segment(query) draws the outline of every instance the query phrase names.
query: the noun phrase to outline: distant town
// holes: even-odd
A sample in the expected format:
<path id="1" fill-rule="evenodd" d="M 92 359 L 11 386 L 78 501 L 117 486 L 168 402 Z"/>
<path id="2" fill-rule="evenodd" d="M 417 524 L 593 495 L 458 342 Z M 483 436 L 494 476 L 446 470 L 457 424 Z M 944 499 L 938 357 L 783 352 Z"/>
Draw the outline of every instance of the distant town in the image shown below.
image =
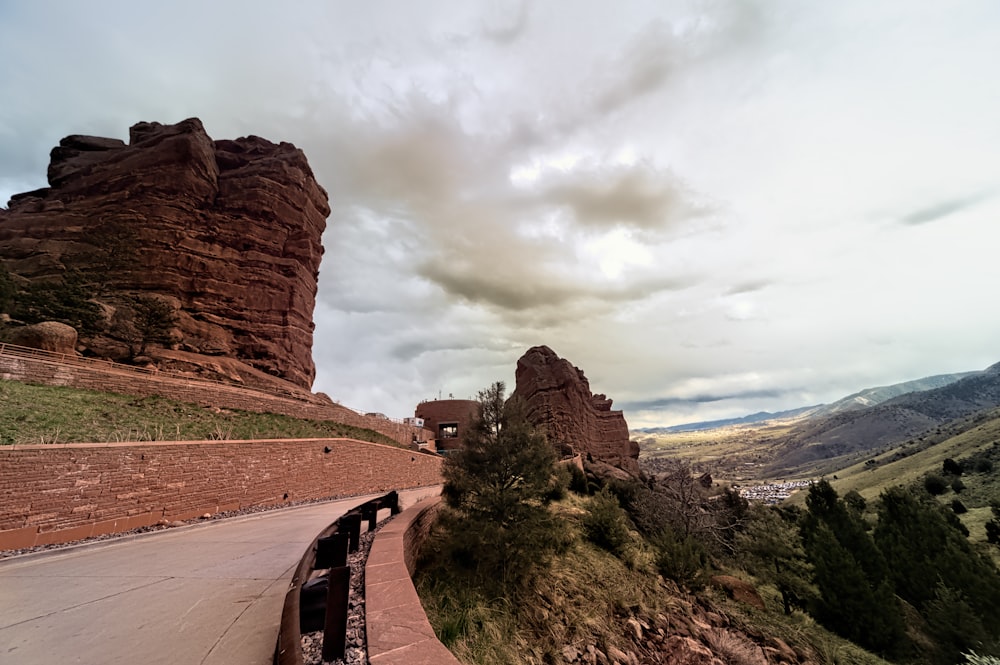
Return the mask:
<path id="1" fill-rule="evenodd" d="M 812 484 L 811 479 L 785 482 L 764 484 L 744 487 L 736 484 L 732 486 L 747 500 L 770 504 L 776 504 L 787 498 L 796 491 Z"/>

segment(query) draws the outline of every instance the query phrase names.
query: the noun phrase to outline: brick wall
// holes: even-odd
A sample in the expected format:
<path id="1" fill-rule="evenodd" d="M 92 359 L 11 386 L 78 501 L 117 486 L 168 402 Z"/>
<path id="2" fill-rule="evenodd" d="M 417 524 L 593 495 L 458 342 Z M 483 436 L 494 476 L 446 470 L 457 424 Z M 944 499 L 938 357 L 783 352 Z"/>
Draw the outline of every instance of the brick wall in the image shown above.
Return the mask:
<path id="1" fill-rule="evenodd" d="M 379 432 L 408 447 L 415 440 L 426 441 L 434 436 L 426 430 L 381 418 L 365 416 L 345 407 L 306 393 L 301 400 L 255 390 L 161 373 L 140 372 L 108 362 L 77 361 L 59 354 L 41 354 L 36 357 L 9 353 L 0 348 L 0 379 L 72 387 L 141 396 L 157 395 L 170 399 L 206 406 L 285 415 L 298 418 L 334 421 Z"/>
<path id="2" fill-rule="evenodd" d="M 0 448 L 0 550 L 72 540 L 154 524 L 254 506 L 276 506 L 290 501 L 372 493 L 441 483 L 441 458 L 389 446 L 345 439 L 125 443 L 12 446 Z"/>

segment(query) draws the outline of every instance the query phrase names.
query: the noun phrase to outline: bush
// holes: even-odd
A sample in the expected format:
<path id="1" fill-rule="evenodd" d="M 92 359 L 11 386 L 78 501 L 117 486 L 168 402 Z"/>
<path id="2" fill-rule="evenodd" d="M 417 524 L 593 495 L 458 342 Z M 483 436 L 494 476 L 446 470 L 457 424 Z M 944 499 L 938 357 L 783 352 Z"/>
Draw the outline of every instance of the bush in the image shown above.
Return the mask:
<path id="1" fill-rule="evenodd" d="M 568 467 L 570 474 L 569 490 L 580 495 L 586 495 L 590 494 L 587 478 L 585 472 L 574 464 L 569 464 Z"/>
<path id="2" fill-rule="evenodd" d="M 709 558 L 704 546 L 691 536 L 680 536 L 668 528 L 655 537 L 652 542 L 656 552 L 655 562 L 662 575 L 692 590 L 700 589 L 705 585 L 708 575 Z"/>
<path id="3" fill-rule="evenodd" d="M 949 485 L 945 478 L 936 474 L 930 474 L 924 478 L 924 486 L 928 493 L 935 496 L 943 494 L 947 491 Z"/>
<path id="4" fill-rule="evenodd" d="M 583 526 L 586 537 L 593 543 L 619 557 L 625 552 L 631 542 L 631 538 L 627 515 L 609 489 L 605 488 L 599 493 L 593 496 L 590 501 L 587 514 L 583 518 Z"/>
<path id="5" fill-rule="evenodd" d="M 960 476 L 963 472 L 963 467 L 960 463 L 951 458 L 946 458 L 943 462 L 942 470 L 945 475 L 951 475 Z"/>
<path id="6" fill-rule="evenodd" d="M 967 508 L 959 499 L 954 499 L 951 503 L 951 508 L 955 514 L 964 514 L 968 512 Z"/>
<path id="7" fill-rule="evenodd" d="M 950 484 L 952 490 L 957 494 L 961 492 L 966 489 L 966 485 L 964 483 L 961 479 L 956 477 Z"/>

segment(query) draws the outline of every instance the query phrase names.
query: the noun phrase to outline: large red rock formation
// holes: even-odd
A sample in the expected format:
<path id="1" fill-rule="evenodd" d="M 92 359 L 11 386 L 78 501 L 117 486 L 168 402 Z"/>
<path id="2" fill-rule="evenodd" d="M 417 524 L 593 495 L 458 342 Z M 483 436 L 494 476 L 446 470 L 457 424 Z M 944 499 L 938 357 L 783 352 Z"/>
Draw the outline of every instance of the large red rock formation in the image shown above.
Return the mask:
<path id="1" fill-rule="evenodd" d="M 537 346 L 528 350 L 518 361 L 515 376 L 516 386 L 512 395 L 525 401 L 530 422 L 545 429 L 548 438 L 563 455 L 581 453 L 590 456 L 594 461 L 606 463 L 638 476 L 638 445 L 630 441 L 627 424 L 621 411 L 611 409 L 612 401 L 602 394 L 594 395 L 583 372 L 545 346 Z"/>
<path id="2" fill-rule="evenodd" d="M 315 372 L 311 352 L 317 275 L 323 251 L 321 237 L 330 211 L 326 192 L 317 184 L 303 152 L 287 142 L 276 144 L 256 136 L 213 142 L 197 118 L 170 125 L 141 122 L 130 129 L 130 141 L 70 135 L 52 150 L 48 176 L 50 187 L 14 196 L 7 211 L 0 210 L 0 256 L 9 271 L 29 280 L 48 280 L 73 268 L 101 281 L 100 291 L 159 297 L 176 309 L 178 349 L 194 353 L 238 358 L 255 368 L 310 388 Z M 114 346 L 110 339 L 81 340 L 97 356 Z"/>

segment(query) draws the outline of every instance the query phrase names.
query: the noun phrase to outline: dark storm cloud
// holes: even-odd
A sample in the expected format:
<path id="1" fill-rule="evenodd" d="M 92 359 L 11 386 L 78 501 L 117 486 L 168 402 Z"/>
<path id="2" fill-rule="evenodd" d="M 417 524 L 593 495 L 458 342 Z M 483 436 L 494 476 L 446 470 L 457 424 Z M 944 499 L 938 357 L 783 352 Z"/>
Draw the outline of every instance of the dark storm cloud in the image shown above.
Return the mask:
<path id="1" fill-rule="evenodd" d="M 639 411 L 650 410 L 663 410 L 689 406 L 697 406 L 719 402 L 734 400 L 777 399 L 798 391 L 773 389 L 765 389 L 761 390 L 752 390 L 721 394 L 704 394 L 687 397 L 668 397 L 649 400 L 628 402 L 620 405 L 622 409 Z"/>
<path id="2" fill-rule="evenodd" d="M 673 175 L 642 166 L 633 166 L 628 168 L 606 169 L 601 171 L 573 173 L 544 188 L 539 198 L 545 202 L 570 209 L 576 221 L 583 227 L 604 227 L 621 225 L 648 230 L 663 228 L 678 218 L 689 205 L 690 196 Z"/>
<path id="3" fill-rule="evenodd" d="M 991 198 L 992 194 L 984 193 L 979 193 L 962 198 L 945 200 L 921 209 L 907 215 L 900 220 L 902 224 L 913 226 L 925 224 L 937 221 L 964 210 L 972 208 Z"/>

